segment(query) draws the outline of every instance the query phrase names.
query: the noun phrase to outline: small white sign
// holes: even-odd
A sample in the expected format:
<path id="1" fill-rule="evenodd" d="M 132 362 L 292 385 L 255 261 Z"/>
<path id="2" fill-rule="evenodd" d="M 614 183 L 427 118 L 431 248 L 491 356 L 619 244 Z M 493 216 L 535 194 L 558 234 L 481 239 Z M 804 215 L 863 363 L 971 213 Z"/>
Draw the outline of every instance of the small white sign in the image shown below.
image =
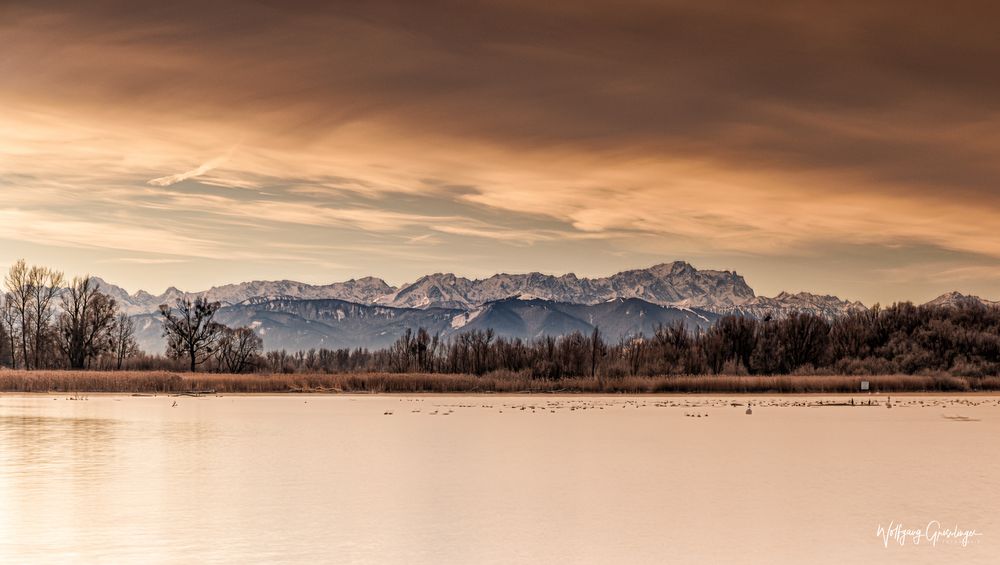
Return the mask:
<path id="1" fill-rule="evenodd" d="M 861 381 L 861 390 L 864 391 L 869 390 L 870 384 L 869 386 L 869 381 Z"/>

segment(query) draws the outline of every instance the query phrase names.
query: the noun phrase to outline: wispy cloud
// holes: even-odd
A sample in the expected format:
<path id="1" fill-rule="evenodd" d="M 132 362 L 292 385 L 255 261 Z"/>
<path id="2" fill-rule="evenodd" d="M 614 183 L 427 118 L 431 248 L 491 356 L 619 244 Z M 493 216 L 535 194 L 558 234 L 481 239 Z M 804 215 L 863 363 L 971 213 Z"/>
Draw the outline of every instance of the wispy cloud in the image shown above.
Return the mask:
<path id="1" fill-rule="evenodd" d="M 211 171 L 221 165 L 226 161 L 227 157 L 223 156 L 211 160 L 193 169 L 184 172 L 152 179 L 146 182 L 150 185 L 164 187 L 170 186 L 186 180 L 199 177 Z"/>
<path id="2" fill-rule="evenodd" d="M 120 257 L 101 261 L 103 263 L 118 263 L 125 264 L 148 265 L 159 265 L 183 263 L 189 262 L 191 259 L 175 258 L 139 257 Z"/>
<path id="3" fill-rule="evenodd" d="M 68 215 L 52 212 L 32 210 L 0 209 L 0 238 L 31 243 L 76 248 L 101 248 L 189 257 L 220 257 L 221 250 L 210 240 L 196 238 L 157 228 L 110 221 L 80 220 Z"/>

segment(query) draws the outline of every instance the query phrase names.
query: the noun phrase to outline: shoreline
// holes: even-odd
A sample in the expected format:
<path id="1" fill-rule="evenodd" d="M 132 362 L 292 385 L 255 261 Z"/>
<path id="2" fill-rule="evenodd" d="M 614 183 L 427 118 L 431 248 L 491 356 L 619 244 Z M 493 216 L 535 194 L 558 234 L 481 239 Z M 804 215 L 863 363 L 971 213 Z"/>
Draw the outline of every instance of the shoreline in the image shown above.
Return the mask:
<path id="1" fill-rule="evenodd" d="M 751 392 L 716 393 L 706 392 L 676 393 L 595 393 L 583 392 L 577 393 L 515 392 L 356 392 L 220 392 L 211 394 L 189 395 L 168 392 L 148 393 L 135 393 L 108 391 L 81 391 L 83 396 L 112 397 L 155 398 L 165 397 L 176 398 L 269 397 L 281 398 L 299 396 L 322 397 L 356 397 L 363 398 L 386 397 L 468 397 L 473 398 L 496 397 L 526 397 L 567 398 L 589 397 L 610 398 L 636 397 L 651 398 L 721 398 L 725 397 L 758 398 L 863 398 L 882 399 L 889 397 L 911 398 L 916 397 L 1000 397 L 1000 391 L 926 391 L 859 394 L 837 392 L 829 393 L 803 392 L 782 393 L 774 392 L 755 393 Z M 71 394 L 75 391 L 0 391 L 0 397 L 40 397 Z"/>
<path id="2" fill-rule="evenodd" d="M 478 396 L 511 395 L 617 396 L 764 395 L 831 395 L 856 397 L 911 394 L 960 395 L 1000 394 L 1000 377 L 958 377 L 946 375 L 811 376 L 740 376 L 728 375 L 621 377 L 616 378 L 566 377 L 558 379 L 534 379 L 527 375 L 504 373 L 480 376 L 456 374 L 396 373 L 289 374 L 259 374 L 179 373 L 160 371 L 23 371 L 1 370 L 0 375 L 0 394 L 18 393 L 39 394 L 109 394 L 206 395 L 260 394 L 283 395 L 297 394 L 396 395 L 471 395 Z M 871 391 L 860 390 L 862 381 L 869 381 Z"/>

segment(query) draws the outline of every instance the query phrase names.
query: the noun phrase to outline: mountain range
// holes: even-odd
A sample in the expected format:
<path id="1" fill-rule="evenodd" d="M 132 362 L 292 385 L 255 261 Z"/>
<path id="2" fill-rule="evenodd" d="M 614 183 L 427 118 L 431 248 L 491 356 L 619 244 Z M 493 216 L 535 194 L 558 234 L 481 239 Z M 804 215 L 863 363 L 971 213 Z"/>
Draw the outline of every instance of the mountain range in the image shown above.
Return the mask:
<path id="1" fill-rule="evenodd" d="M 582 278 L 572 274 L 556 276 L 539 273 L 517 274 L 498 274 L 485 279 L 472 279 L 441 273 L 423 276 L 413 282 L 395 288 L 379 278 L 369 277 L 324 285 L 313 285 L 291 281 L 257 281 L 219 286 L 200 292 L 184 292 L 172 287 L 157 296 L 141 290 L 131 295 L 123 289 L 99 279 L 101 287 L 116 299 L 128 314 L 154 313 L 161 304 L 173 303 L 177 300 L 201 297 L 227 305 L 235 305 L 253 298 L 333 299 L 369 305 L 381 305 L 400 308 L 446 308 L 469 309 L 491 302 L 513 297 L 579 304 L 595 304 L 619 298 L 638 298 L 654 304 L 679 307 L 728 308 L 743 304 L 757 296 L 743 277 L 732 271 L 699 270 L 687 263 L 678 261 L 641 269 L 626 271 L 602 278 Z"/>
<path id="2" fill-rule="evenodd" d="M 608 339 L 616 340 L 629 335 L 652 333 L 658 325 L 681 321 L 691 328 L 710 326 L 719 316 L 731 314 L 759 318 L 782 318 L 794 312 L 809 313 L 829 319 L 867 309 L 863 304 L 828 295 L 783 292 L 773 297 L 757 296 L 741 275 L 731 271 L 699 270 L 685 262 L 677 261 L 596 278 L 536 273 L 499 274 L 481 280 L 440 273 L 425 276 L 395 288 L 379 278 L 368 277 L 318 286 L 292 281 L 256 281 L 220 286 L 199 292 L 185 292 L 172 287 L 157 296 L 144 291 L 131 293 L 97 278 L 102 290 L 115 298 L 123 310 L 135 319 L 141 348 L 150 352 L 162 352 L 164 344 L 158 312 L 159 305 L 199 297 L 222 303 L 217 320 L 228 325 L 253 327 L 264 339 L 266 350 L 323 348 L 388 346 L 408 328 L 424 327 L 445 337 L 474 329 L 491 328 L 499 335 L 529 339 L 543 335 L 561 335 L 575 331 L 588 332 L 598 326 Z M 944 306 L 974 303 L 996 305 L 980 298 L 950 292 L 929 303 Z"/>

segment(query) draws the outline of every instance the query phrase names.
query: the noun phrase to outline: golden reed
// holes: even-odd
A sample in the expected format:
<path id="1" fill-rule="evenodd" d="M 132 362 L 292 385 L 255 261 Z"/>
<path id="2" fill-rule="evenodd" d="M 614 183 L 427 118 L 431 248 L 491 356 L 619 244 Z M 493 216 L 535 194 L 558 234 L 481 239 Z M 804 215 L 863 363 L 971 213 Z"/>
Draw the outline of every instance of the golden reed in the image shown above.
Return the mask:
<path id="1" fill-rule="evenodd" d="M 660 393 L 860 393 L 861 381 L 870 381 L 871 391 L 887 393 L 912 392 L 959 392 L 1000 390 L 1000 377 L 961 377 L 942 375 L 810 376 L 734 376 L 724 375 L 538 379 L 523 374 L 500 371 L 481 376 L 448 374 L 392 373 L 294 374 L 253 374 L 181 373 L 157 371 L 22 371 L 0 370 L 0 392 L 44 393 L 49 392 L 176 393 L 190 391 L 214 391 L 218 393 L 297 393 L 301 392 L 390 393 L 614 393 L 635 394 Z"/>

